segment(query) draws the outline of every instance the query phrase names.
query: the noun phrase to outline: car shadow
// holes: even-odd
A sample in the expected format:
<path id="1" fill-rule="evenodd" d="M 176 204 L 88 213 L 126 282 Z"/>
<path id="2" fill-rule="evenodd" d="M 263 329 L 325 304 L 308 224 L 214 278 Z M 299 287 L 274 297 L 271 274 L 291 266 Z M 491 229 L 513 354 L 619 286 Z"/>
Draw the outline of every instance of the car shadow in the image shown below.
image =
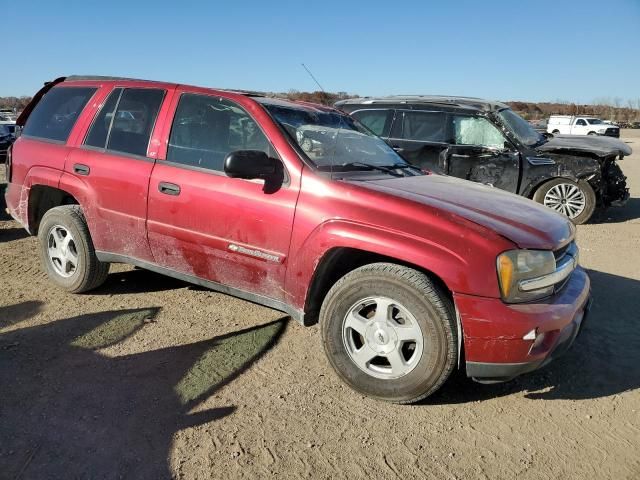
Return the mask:
<path id="1" fill-rule="evenodd" d="M 158 292 L 188 287 L 190 284 L 186 282 L 164 275 L 140 268 L 135 268 L 130 270 L 119 272 L 113 272 L 109 274 L 105 283 L 98 288 L 91 291 L 91 295 L 103 295 L 143 293 Z"/>
<path id="2" fill-rule="evenodd" d="M 224 405 L 191 413 L 204 400 L 243 373 L 280 339 L 288 323 L 287 318 L 194 343 L 113 357 L 100 350 L 122 342 L 142 329 L 152 328 L 160 309 L 152 308 L 112 311 L 84 315 L 0 334 L 0 478 L 172 478 L 169 462 L 173 437 L 179 430 L 215 421 L 233 413 L 236 406 Z"/>
<path id="3" fill-rule="evenodd" d="M 7 228 L 5 229 L 0 229 L 0 243 L 5 242 L 9 242 L 26 238 L 29 236 L 28 232 L 22 228 Z"/>
<path id="4" fill-rule="evenodd" d="M 25 301 L 17 304 L 6 306 L 0 306 L 0 328 L 5 328 L 9 326 L 13 326 L 31 318 L 40 312 L 44 303 L 40 301 Z"/>
<path id="5" fill-rule="evenodd" d="M 455 374 L 438 393 L 426 400 L 423 404 L 439 404 L 466 403 L 524 392 L 525 398 L 536 400 L 579 400 L 606 397 L 640 388 L 640 330 L 638 323 L 639 318 L 637 305 L 640 294 L 640 281 L 592 270 L 588 272 L 592 282 L 593 305 L 581 332 L 571 349 L 541 370 L 527 374 L 505 383 L 489 385 L 479 384 L 465 377 L 463 373 Z"/>
<path id="6" fill-rule="evenodd" d="M 640 218 L 640 198 L 630 198 L 624 206 L 618 207 L 611 207 L 604 209 L 597 209 L 588 223 L 591 224 L 616 223 L 621 223 Z"/>

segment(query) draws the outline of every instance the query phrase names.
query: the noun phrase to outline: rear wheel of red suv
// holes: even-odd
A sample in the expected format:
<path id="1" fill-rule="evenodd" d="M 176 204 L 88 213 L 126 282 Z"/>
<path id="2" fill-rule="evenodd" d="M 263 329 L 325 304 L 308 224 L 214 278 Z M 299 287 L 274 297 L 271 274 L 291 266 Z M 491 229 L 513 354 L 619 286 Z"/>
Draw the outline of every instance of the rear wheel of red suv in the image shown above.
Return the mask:
<path id="1" fill-rule="evenodd" d="M 100 262 L 96 257 L 94 248 L 84 216 L 81 209 L 78 205 L 66 205 L 53 208 L 46 212 L 39 226 L 38 233 L 41 261 L 50 279 L 63 289 L 73 293 L 82 293 L 100 286 L 105 280 L 108 274 L 109 264 Z"/>
<path id="2" fill-rule="evenodd" d="M 412 403 L 429 396 L 441 387 L 455 367 L 457 355 L 457 330 L 452 301 L 425 274 L 404 266 L 388 263 L 377 263 L 364 266 L 349 273 L 337 282 L 327 294 L 320 311 L 320 321 L 325 351 L 331 364 L 343 381 L 359 392 L 382 400 L 399 403 Z"/>

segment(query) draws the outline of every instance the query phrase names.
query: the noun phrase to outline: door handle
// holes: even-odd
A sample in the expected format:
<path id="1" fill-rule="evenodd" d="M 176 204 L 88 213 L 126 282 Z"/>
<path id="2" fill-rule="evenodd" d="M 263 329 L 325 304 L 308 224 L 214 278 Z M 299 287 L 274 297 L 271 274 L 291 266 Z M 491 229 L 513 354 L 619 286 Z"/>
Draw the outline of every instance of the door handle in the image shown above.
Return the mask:
<path id="1" fill-rule="evenodd" d="M 86 165 L 80 164 L 74 164 L 74 165 L 73 169 L 76 174 L 85 176 L 89 175 L 90 171 L 90 167 Z"/>
<path id="2" fill-rule="evenodd" d="M 397 146 L 392 146 L 393 150 L 397 152 L 398 153 L 400 153 L 404 151 L 404 148 Z"/>
<path id="3" fill-rule="evenodd" d="M 158 189 L 161 193 L 169 195 L 179 195 L 181 190 L 179 185 L 167 182 L 160 182 L 158 185 Z"/>

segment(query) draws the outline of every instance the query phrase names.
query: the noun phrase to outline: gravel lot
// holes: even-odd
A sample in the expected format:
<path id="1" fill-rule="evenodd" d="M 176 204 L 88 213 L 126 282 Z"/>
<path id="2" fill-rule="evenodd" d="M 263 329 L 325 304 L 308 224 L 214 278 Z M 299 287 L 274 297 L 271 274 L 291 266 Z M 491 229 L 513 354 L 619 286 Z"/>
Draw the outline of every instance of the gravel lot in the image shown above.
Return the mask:
<path id="1" fill-rule="evenodd" d="M 126 266 L 113 266 L 107 283 L 93 294 L 74 296 L 55 290 L 43 275 L 36 252 L 36 242 L 5 217 L 0 220 L 0 478 L 253 478 L 277 475 L 284 478 L 515 478 L 640 478 L 640 150 L 640 130 L 624 131 L 622 136 L 636 151 L 620 163 L 630 183 L 632 197 L 626 206 L 601 213 L 593 223 L 578 228 L 582 263 L 591 273 L 595 301 L 589 323 L 571 351 L 545 369 L 504 384 L 486 386 L 455 376 L 440 393 L 417 406 L 397 406 L 366 399 L 341 384 L 323 356 L 318 327 L 304 328 L 275 311 Z"/>

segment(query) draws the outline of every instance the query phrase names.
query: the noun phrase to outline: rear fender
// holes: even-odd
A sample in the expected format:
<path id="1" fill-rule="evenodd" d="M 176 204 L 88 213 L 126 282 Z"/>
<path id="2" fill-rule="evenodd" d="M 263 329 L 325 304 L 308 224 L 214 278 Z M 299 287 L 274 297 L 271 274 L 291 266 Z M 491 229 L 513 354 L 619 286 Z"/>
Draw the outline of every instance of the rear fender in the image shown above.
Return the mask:
<path id="1" fill-rule="evenodd" d="M 12 212 L 13 216 L 26 228 L 29 233 L 33 234 L 33 226 L 29 216 L 29 203 L 32 187 L 40 185 L 58 188 L 62 171 L 48 167 L 38 166 L 29 169 L 21 184 L 13 183 L 9 184 L 7 195 L 7 203 Z"/>
<path id="2" fill-rule="evenodd" d="M 97 201 L 97 196 L 94 190 L 80 178 L 65 172 L 60 179 L 59 188 L 74 197 L 82 208 L 90 233 L 95 231 L 96 216 L 95 216 Z M 99 238 L 94 238 L 95 249 L 100 250 L 100 243 Z"/>

